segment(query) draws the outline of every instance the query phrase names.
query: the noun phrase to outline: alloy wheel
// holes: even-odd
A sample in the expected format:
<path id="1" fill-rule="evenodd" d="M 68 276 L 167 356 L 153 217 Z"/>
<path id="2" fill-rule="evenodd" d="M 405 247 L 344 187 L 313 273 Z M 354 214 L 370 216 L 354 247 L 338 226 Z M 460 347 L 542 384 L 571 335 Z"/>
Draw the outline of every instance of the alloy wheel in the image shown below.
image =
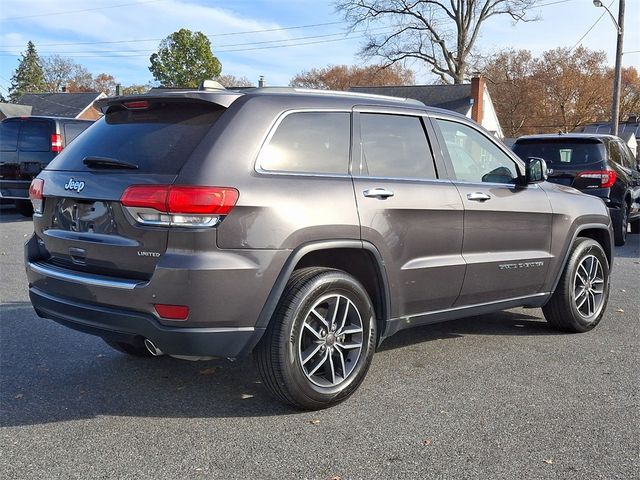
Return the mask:
<path id="1" fill-rule="evenodd" d="M 573 300 L 576 308 L 580 315 L 586 320 L 591 320 L 597 317 L 601 310 L 605 299 L 604 293 L 605 285 L 605 280 L 602 265 L 597 257 L 593 255 L 587 255 L 579 263 L 574 277 Z"/>
<path id="2" fill-rule="evenodd" d="M 303 372 L 309 381 L 320 387 L 334 387 L 346 381 L 354 370 L 362 351 L 363 345 L 363 322 L 359 311 L 355 304 L 347 297 L 339 294 L 332 294 L 320 298 L 307 313 L 300 331 L 298 342 L 298 353 Z"/>

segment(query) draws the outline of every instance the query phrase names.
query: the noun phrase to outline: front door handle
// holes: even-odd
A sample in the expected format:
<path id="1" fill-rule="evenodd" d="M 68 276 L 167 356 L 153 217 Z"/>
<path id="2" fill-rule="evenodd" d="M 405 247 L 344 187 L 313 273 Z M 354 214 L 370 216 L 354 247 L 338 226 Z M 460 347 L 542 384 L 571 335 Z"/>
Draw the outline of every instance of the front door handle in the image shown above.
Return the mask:
<path id="1" fill-rule="evenodd" d="M 394 192 L 391 191 L 384 188 L 372 188 L 374 189 L 369 189 L 364 191 L 363 194 L 365 197 L 369 197 L 383 199 L 394 196 Z"/>
<path id="2" fill-rule="evenodd" d="M 482 192 L 473 192 L 475 193 L 471 193 L 467 194 L 467 196 L 468 200 L 475 201 L 483 202 L 492 198 L 491 197 L 490 195 Z"/>

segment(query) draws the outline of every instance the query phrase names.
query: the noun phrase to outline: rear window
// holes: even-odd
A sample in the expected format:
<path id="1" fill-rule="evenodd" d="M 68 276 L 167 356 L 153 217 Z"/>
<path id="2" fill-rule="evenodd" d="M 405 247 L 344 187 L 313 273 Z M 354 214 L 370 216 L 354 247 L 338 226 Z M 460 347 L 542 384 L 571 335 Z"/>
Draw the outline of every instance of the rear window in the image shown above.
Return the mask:
<path id="1" fill-rule="evenodd" d="M 53 123 L 45 120 L 25 120 L 22 123 L 19 139 L 19 148 L 21 151 L 34 152 L 47 152 L 50 150 L 51 142 L 51 135 L 53 132 Z"/>
<path id="2" fill-rule="evenodd" d="M 82 161 L 87 157 L 99 157 L 118 160 L 138 165 L 136 172 L 147 173 L 176 174 L 224 110 L 214 104 L 190 102 L 154 102 L 148 110 L 128 110 L 121 107 L 112 107 L 103 118 L 97 121 L 58 155 L 48 166 L 48 170 L 88 170 Z"/>
<path id="3" fill-rule="evenodd" d="M 524 140 L 516 143 L 513 148 L 514 152 L 523 160 L 530 157 L 534 157 L 543 158 L 547 163 L 555 167 L 570 166 L 576 166 L 596 163 L 602 161 L 605 156 L 605 148 L 602 143 L 594 141 L 574 141 L 560 140 L 530 141 Z"/>
<path id="4" fill-rule="evenodd" d="M 91 125 L 91 123 L 85 122 L 65 122 L 63 126 L 65 137 L 65 141 L 67 145 Z"/>
<path id="5" fill-rule="evenodd" d="M 0 151 L 10 152 L 17 150 L 18 135 L 20 127 L 20 121 L 4 121 L 0 123 Z"/>

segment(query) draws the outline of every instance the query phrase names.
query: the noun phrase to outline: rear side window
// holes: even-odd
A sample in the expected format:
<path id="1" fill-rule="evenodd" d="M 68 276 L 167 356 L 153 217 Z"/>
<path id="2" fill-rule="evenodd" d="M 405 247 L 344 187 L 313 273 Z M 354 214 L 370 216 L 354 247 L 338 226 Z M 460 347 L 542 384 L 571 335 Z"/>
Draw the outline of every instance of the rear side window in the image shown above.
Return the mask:
<path id="1" fill-rule="evenodd" d="M 601 142 L 587 140 L 581 141 L 546 139 L 544 140 L 523 140 L 516 143 L 513 148 L 514 152 L 523 160 L 530 157 L 543 158 L 547 164 L 560 168 L 564 166 L 571 167 L 597 163 L 602 161 L 605 153 L 604 146 Z"/>
<path id="2" fill-rule="evenodd" d="M 364 164 L 363 169 L 363 174 L 378 177 L 412 178 L 421 179 L 436 179 L 436 174 L 433 158 L 428 144 L 426 134 L 420 117 L 384 114 L 374 114 L 362 113 L 360 117 L 361 134 Z"/>
<path id="3" fill-rule="evenodd" d="M 92 124 L 81 122 L 65 122 L 63 126 L 65 137 L 65 141 L 67 145 L 69 143 L 73 140 L 81 133 L 88 128 Z"/>
<path id="4" fill-rule="evenodd" d="M 111 107 L 105 116 L 94 123 L 92 127 L 65 148 L 48 166 L 48 170 L 88 170 L 82 161 L 87 157 L 99 157 L 124 161 L 138 166 L 137 173 L 147 173 L 174 174 L 179 171 L 199 143 L 224 110 L 214 104 L 191 102 L 151 102 L 150 108 L 142 110 L 128 110 L 121 107 Z"/>
<path id="5" fill-rule="evenodd" d="M 258 164 L 262 170 L 271 171 L 303 173 L 348 174 L 350 139 L 350 113 L 344 112 L 299 112 L 287 115 L 280 123 L 275 132 L 263 148 L 258 159 Z"/>
<path id="6" fill-rule="evenodd" d="M 52 123 L 47 121 L 28 120 L 23 122 L 19 138 L 19 148 L 22 151 L 37 152 L 49 152 L 51 144 Z"/>
<path id="7" fill-rule="evenodd" d="M 0 151 L 10 152 L 17 150 L 18 136 L 20 128 L 20 121 L 4 121 L 0 123 Z"/>

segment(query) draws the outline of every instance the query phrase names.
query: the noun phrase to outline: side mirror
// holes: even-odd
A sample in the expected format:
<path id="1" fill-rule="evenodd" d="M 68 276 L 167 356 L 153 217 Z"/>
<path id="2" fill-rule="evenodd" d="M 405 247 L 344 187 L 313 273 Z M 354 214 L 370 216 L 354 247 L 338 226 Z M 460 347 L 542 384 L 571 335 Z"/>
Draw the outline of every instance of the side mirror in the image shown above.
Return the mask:
<path id="1" fill-rule="evenodd" d="M 544 159 L 535 157 L 530 157 L 525 160 L 525 184 L 539 183 L 547 180 L 548 176 L 548 171 L 546 163 Z"/>

